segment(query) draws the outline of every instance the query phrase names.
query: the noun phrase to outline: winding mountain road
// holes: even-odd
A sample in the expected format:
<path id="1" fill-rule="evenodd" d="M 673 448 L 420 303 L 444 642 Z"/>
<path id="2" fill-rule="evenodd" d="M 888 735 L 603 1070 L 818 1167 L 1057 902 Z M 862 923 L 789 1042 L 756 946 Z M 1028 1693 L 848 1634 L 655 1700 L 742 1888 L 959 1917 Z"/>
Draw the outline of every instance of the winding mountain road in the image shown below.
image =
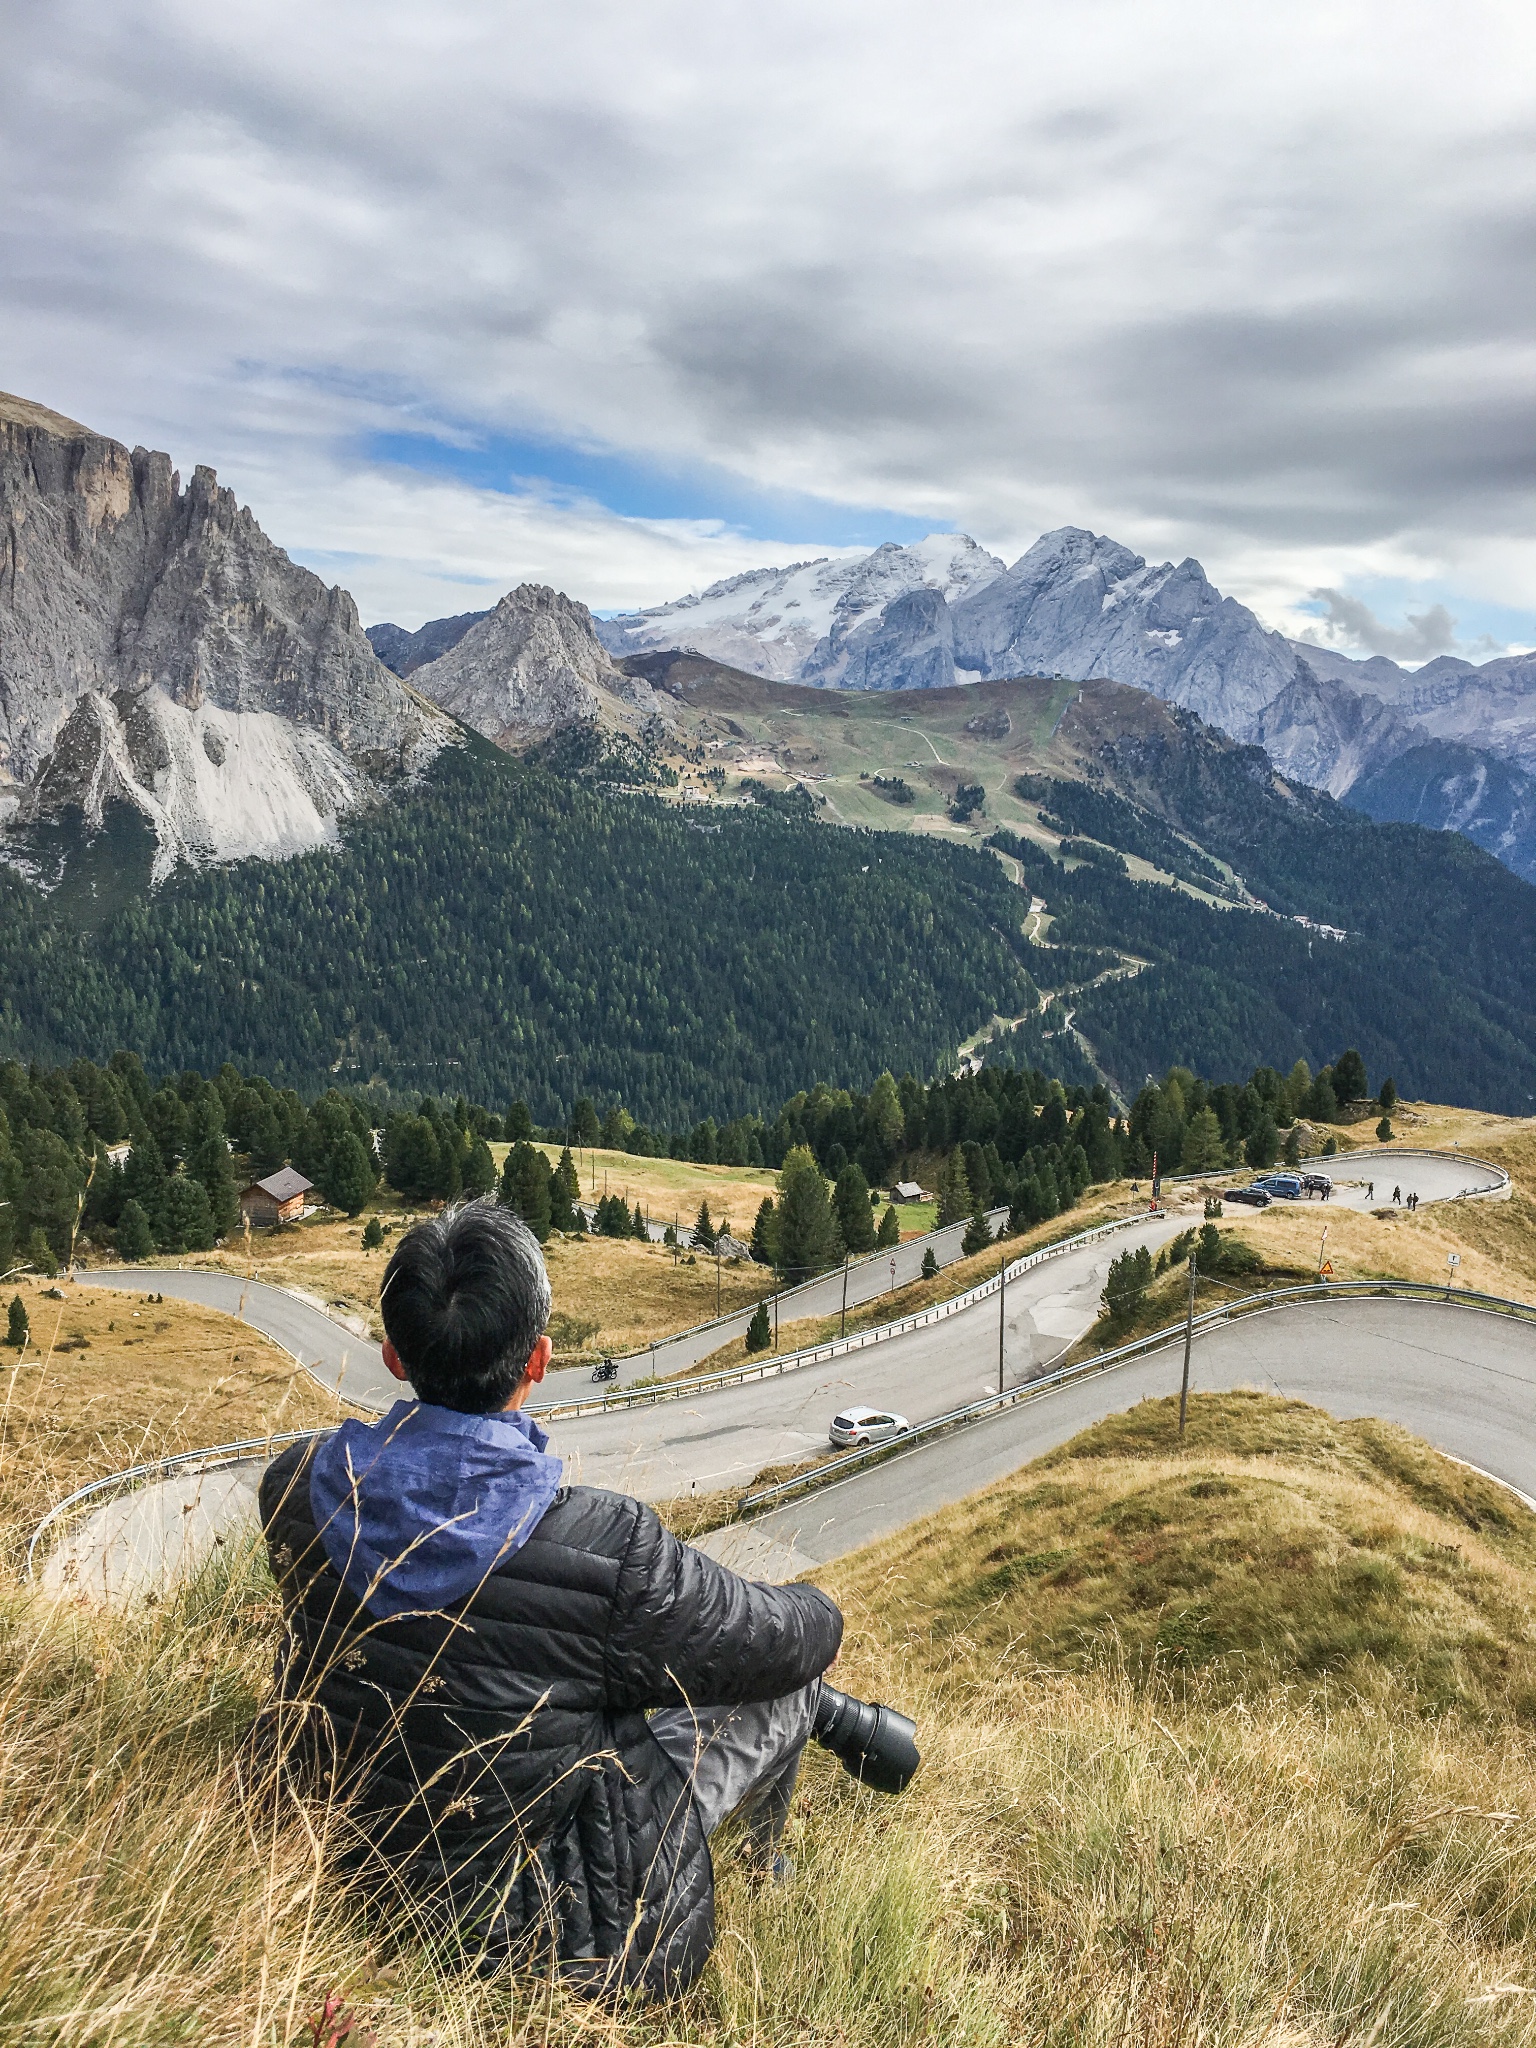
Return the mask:
<path id="1" fill-rule="evenodd" d="M 1536 1492 L 1536 1415 L 1525 1421 L 1536 1376 L 1536 1334 L 1472 1311 L 1366 1298 L 1275 1312 L 1200 1337 L 1196 1384 L 1270 1384 L 1344 1414 L 1372 1413 L 1395 1419 L 1523 1490 Z M 940 1321 L 791 1373 L 643 1406 L 551 1420 L 551 1433 L 572 1477 L 655 1500 L 744 1486 L 767 1465 L 799 1462 L 823 1449 L 832 1413 L 852 1399 L 888 1407 L 921 1422 L 997 1388 L 999 1309 L 995 1294 Z M 862 1474 L 738 1531 L 724 1531 L 708 1545 L 768 1577 L 806 1569 L 984 1485 L 1094 1420 L 1173 1383 L 1161 1352 L 1076 1387 L 1065 1388 Z M 210 1473 L 184 1472 L 114 1499 L 74 1527 L 46 1560 L 43 1583 L 113 1597 L 165 1582 L 251 1518 L 260 1460 Z M 1094 1322 L 1109 1261 L 1129 1245 L 1166 1243 L 1189 1219 L 1158 1215 L 1029 1270 L 1007 1288 L 1004 1368 L 1008 1385 L 1038 1377 Z M 1342 1181 L 1334 1204 L 1364 1205 L 1370 1180 L 1418 1193 L 1423 1202 L 1508 1193 L 1500 1171 L 1453 1155 L 1396 1152 L 1329 1161 Z M 295 1355 L 329 1344 L 344 1386 L 362 1342 L 282 1291 L 203 1272 L 111 1275 L 116 1283 L 192 1294 L 192 1286 L 227 1280 L 252 1323 L 259 1313 L 293 1334 Z M 392 1379 L 368 1405 L 381 1407 L 397 1393 Z M 1516 1392 L 1485 1399 L 1494 1382 Z"/>

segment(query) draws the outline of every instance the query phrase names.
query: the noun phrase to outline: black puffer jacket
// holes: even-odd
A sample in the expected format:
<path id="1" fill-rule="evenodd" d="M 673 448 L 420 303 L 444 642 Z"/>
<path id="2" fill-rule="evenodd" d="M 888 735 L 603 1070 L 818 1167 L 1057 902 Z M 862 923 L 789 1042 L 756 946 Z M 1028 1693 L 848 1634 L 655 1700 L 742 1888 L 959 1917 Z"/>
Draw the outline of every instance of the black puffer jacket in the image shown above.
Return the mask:
<path id="1" fill-rule="evenodd" d="M 598 1986 L 639 1985 L 661 1994 L 684 1988 L 700 1971 L 714 1941 L 711 1858 L 683 1778 L 650 1735 L 645 1711 L 662 1705 L 761 1702 L 805 1685 L 829 1666 L 841 1642 L 841 1614 L 813 1587 L 774 1588 L 746 1581 L 671 1536 L 646 1506 L 588 1486 L 562 1489 L 529 1538 L 465 1603 L 441 1614 L 377 1620 L 348 1594 L 318 1538 L 309 1499 L 310 1440 L 279 1455 L 262 1479 L 261 1513 L 289 1627 L 266 1730 L 300 1730 L 297 1752 L 346 1794 L 351 1862 L 379 1861 L 427 1928 L 453 1929 L 482 1967 L 507 1955 L 557 1961 L 563 1974 Z"/>

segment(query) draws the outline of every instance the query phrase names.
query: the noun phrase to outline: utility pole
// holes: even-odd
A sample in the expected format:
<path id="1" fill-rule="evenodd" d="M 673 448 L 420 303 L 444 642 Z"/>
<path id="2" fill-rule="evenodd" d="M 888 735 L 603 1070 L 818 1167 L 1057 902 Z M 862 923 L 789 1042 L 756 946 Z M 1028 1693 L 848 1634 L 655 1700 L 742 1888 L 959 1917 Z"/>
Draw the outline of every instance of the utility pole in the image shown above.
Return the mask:
<path id="1" fill-rule="evenodd" d="M 848 1257 L 845 1250 L 842 1280 L 842 1299 L 840 1333 L 840 1337 L 846 1337 L 846 1332 L 847 1289 L 848 1283 Z"/>
<path id="2" fill-rule="evenodd" d="M 779 1343 L 779 1291 L 776 1288 L 773 1299 L 774 1341 L 775 1352 L 777 1352 Z"/>
<path id="3" fill-rule="evenodd" d="M 1179 1415 L 1178 1435 L 1181 1444 L 1185 1435 L 1189 1386 L 1197 1271 L 1195 1254 L 1191 1252 L 1188 1271 L 1189 1280 L 1186 1331 Z"/>
<path id="4" fill-rule="evenodd" d="M 1000 1268 L 999 1279 L 998 1380 L 998 1391 L 1000 1396 L 1004 1393 L 1005 1355 L 1006 1277 L 1007 1255 L 1005 1250 Z"/>
<path id="5" fill-rule="evenodd" d="M 718 1320 L 721 1312 L 721 1261 L 717 1251 L 715 1258 L 717 1277 L 717 1304 L 716 1315 Z"/>

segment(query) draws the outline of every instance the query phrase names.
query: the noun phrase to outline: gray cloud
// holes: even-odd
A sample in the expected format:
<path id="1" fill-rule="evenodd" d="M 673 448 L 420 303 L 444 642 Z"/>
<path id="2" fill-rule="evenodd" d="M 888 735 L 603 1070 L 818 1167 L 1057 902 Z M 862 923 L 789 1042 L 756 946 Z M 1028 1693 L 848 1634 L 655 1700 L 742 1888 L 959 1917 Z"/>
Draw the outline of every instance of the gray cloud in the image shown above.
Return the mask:
<path id="1" fill-rule="evenodd" d="M 9 11 L 0 154 L 0 383 L 188 460 L 211 459 L 295 548 L 359 548 L 360 437 L 404 423 L 554 437 L 966 527 L 1006 551 L 1061 521 L 1096 525 L 1151 552 L 1188 553 L 1273 607 L 1365 572 L 1466 581 L 1510 604 L 1536 604 L 1536 476 L 1531 27 L 1518 11 L 1476 0 L 1452 14 L 1428 0 L 1290 0 L 1261 11 L 1188 0 L 981 0 L 960 14 L 899 0 L 617 4 L 555 10 L 524 0 L 233 1 L 211 10 L 180 0 L 18 0 Z M 399 560 L 444 562 L 461 529 L 425 491 L 400 501 Z M 508 575 L 555 572 L 535 521 L 521 521 Z M 640 558 L 581 595 L 633 602 Z"/>
<path id="2" fill-rule="evenodd" d="M 1312 591 L 1311 600 L 1326 606 L 1317 644 L 1340 646 L 1347 650 L 1388 656 L 1394 660 L 1417 664 L 1443 654 L 1462 651 L 1457 646 L 1457 623 L 1443 604 L 1436 604 L 1422 614 L 1409 614 L 1406 629 L 1389 627 L 1362 601 L 1337 590 L 1322 588 Z"/>

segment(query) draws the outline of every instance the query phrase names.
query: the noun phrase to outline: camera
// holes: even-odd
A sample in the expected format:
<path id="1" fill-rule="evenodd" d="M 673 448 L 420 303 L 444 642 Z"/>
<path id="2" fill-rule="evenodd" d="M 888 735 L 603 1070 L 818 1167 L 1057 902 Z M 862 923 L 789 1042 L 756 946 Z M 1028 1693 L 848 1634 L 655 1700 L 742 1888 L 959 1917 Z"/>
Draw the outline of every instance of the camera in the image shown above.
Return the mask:
<path id="1" fill-rule="evenodd" d="M 848 1773 L 870 1788 L 894 1795 L 905 1790 L 922 1761 L 915 1740 L 915 1723 L 897 1710 L 875 1703 L 863 1702 L 822 1682 L 812 1732 L 815 1739 L 839 1758 Z"/>

